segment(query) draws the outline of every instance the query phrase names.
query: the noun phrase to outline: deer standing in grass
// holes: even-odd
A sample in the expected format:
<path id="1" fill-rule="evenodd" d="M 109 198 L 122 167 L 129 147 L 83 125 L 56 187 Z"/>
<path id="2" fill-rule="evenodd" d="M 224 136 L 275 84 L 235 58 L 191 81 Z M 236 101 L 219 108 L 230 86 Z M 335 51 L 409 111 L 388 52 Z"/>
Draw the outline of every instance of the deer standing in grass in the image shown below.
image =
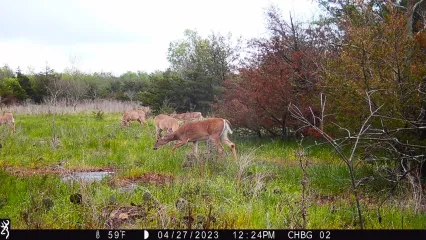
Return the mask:
<path id="1" fill-rule="evenodd" d="M 179 114 L 175 113 L 170 114 L 170 118 L 171 117 L 184 121 L 185 123 L 186 121 L 199 120 L 203 118 L 201 112 L 186 112 L 188 113 L 183 113 Z"/>
<path id="2" fill-rule="evenodd" d="M 161 132 L 164 130 L 168 132 L 166 133 L 170 133 L 175 131 L 179 128 L 179 124 L 177 120 L 169 116 L 164 114 L 160 114 L 154 118 L 155 123 L 156 135 L 157 139 L 159 139 L 163 136 L 161 136 Z"/>
<path id="3" fill-rule="evenodd" d="M 177 130 L 167 134 L 163 137 L 157 140 L 153 149 L 156 150 L 161 146 L 169 142 L 174 141 L 178 141 L 178 143 L 172 148 L 171 153 L 172 155 L 175 149 L 185 145 L 189 142 L 194 142 L 194 147 L 193 151 L 194 155 L 198 155 L 198 141 L 202 141 L 209 140 L 217 147 L 220 157 L 222 157 L 223 151 L 222 142 L 229 146 L 233 153 L 234 159 L 237 160 L 236 145 L 230 141 L 227 136 L 228 133 L 232 134 L 229 121 L 225 119 L 219 118 L 212 118 L 208 119 L 188 122 L 181 126 Z"/>
<path id="4" fill-rule="evenodd" d="M 10 127 L 12 131 L 12 134 L 15 130 L 15 123 L 14 119 L 13 114 L 9 112 L 6 112 L 2 114 L 4 115 L 0 115 L 0 125 L 4 125 L 8 124 Z"/>
<path id="5" fill-rule="evenodd" d="M 122 127 L 127 126 L 129 126 L 131 121 L 138 121 L 141 127 L 142 123 L 147 124 L 146 119 L 146 113 L 142 110 L 133 110 L 135 111 L 124 112 L 122 117 L 121 119 Z"/>

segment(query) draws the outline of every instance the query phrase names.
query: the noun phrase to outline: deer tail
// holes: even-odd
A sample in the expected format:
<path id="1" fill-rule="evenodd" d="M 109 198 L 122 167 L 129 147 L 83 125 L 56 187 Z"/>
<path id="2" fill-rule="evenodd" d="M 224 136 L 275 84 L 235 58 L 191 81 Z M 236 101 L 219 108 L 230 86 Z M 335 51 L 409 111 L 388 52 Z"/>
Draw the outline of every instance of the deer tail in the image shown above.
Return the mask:
<path id="1" fill-rule="evenodd" d="M 230 127 L 230 122 L 228 120 L 224 119 L 223 118 L 224 123 L 224 127 L 222 132 L 221 135 L 222 136 L 223 134 L 226 138 L 227 137 L 227 133 L 230 132 L 228 133 L 233 134 L 233 132 Z"/>

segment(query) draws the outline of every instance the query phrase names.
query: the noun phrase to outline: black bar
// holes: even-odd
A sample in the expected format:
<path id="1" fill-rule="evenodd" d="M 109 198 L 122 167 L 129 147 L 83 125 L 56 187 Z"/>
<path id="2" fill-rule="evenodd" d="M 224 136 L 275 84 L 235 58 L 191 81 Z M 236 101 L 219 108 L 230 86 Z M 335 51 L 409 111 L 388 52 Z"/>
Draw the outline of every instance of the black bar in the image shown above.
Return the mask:
<path id="1" fill-rule="evenodd" d="M 139 240 L 146 239 L 223 239 L 281 239 L 288 240 L 301 239 L 305 240 L 318 239 L 326 239 L 335 240 L 340 239 L 349 240 L 353 240 L 404 239 L 426 239 L 426 230 L 289 230 L 291 229 L 283 230 L 276 229 L 262 230 L 263 229 L 251 230 L 246 229 L 242 230 L 169 230 L 150 229 L 144 230 L 47 230 L 17 230 L 13 229 L 8 231 L 10 234 L 8 240 L 27 239 L 51 239 L 66 240 L 71 239 L 76 240 L 91 239 L 95 240 L 114 239 L 137 239 Z M 5 238 L 5 236 L 0 236 L 0 240 Z M 148 232 L 149 237 L 145 238 Z"/>

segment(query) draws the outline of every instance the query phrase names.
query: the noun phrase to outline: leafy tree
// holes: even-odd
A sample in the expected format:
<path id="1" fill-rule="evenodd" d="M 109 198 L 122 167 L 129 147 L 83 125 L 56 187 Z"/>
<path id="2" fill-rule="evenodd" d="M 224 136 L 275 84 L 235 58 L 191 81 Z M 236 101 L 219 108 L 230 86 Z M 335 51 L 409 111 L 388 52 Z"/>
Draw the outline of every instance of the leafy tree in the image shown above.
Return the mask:
<path id="1" fill-rule="evenodd" d="M 18 101 L 22 101 L 26 99 L 27 95 L 24 90 L 20 85 L 16 78 L 7 78 L 1 81 L 0 82 L 0 95 L 2 99 L 14 98 L 18 100 Z M 8 100 L 4 101 L 7 102 L 7 101 Z"/>
<path id="2" fill-rule="evenodd" d="M 187 30 L 184 33 L 185 38 L 170 43 L 168 54 L 168 59 L 171 65 L 171 70 L 176 72 L 185 82 L 186 90 L 184 93 L 186 101 L 185 105 L 185 109 L 190 111 L 197 110 L 201 111 L 205 113 L 210 111 L 212 102 L 213 104 L 216 98 L 221 96 L 223 90 L 222 85 L 228 74 L 231 72 L 234 62 L 238 57 L 238 47 L 232 45 L 230 35 L 226 37 L 214 33 L 205 39 L 198 35 L 197 31 Z"/>
<path id="3" fill-rule="evenodd" d="M 322 58 L 320 65 L 320 75 L 324 79 L 322 91 L 326 94 L 332 116 L 326 120 L 330 123 L 327 127 L 337 136 L 341 137 L 349 133 L 350 137 L 344 138 L 346 144 L 352 144 L 357 140 L 357 154 L 366 160 L 373 161 L 378 166 L 375 176 L 398 184 L 402 179 L 407 179 L 411 186 L 414 202 L 419 206 L 425 206 L 424 193 L 422 186 L 426 175 L 425 162 L 426 119 L 425 115 L 426 103 L 425 79 L 426 75 L 426 47 L 425 20 L 424 16 L 425 2 L 421 0 L 401 1 L 337 1 L 337 5 L 329 1 L 322 1 L 330 10 L 330 20 L 338 30 L 340 37 L 330 38 L 328 44 L 334 52 L 333 58 Z M 361 128 L 363 137 L 359 139 L 353 138 L 353 133 L 357 133 Z M 364 105 L 366 93 L 369 97 L 367 109 Z M 331 35 L 337 32 L 326 32 Z"/>
<path id="4" fill-rule="evenodd" d="M 0 68 L 0 80 L 6 79 L 7 78 L 11 78 L 15 77 L 13 70 L 11 69 L 10 68 L 8 65 L 4 65 L 4 66 Z"/>
<path id="5" fill-rule="evenodd" d="M 20 85 L 24 90 L 27 96 L 28 97 L 32 99 L 33 99 L 34 95 L 35 94 L 31 84 L 30 78 L 22 73 L 20 69 L 18 69 L 16 73 L 16 77 Z"/>
<path id="6" fill-rule="evenodd" d="M 84 80 L 84 74 L 74 67 L 70 68 L 72 69 L 67 69 L 66 73 L 62 74 L 61 78 L 64 83 L 63 84 L 66 90 L 64 93 L 65 100 L 67 105 L 70 105 L 74 107 L 75 111 L 77 106 L 79 102 L 79 101 L 85 97 L 87 93 L 88 87 L 87 83 Z"/>
<path id="7" fill-rule="evenodd" d="M 26 99 L 28 97 L 25 91 L 21 86 L 16 78 L 8 78 L 4 80 L 4 81 L 5 86 L 10 90 L 11 94 L 13 94 L 17 99 L 21 101 Z"/>
<path id="8" fill-rule="evenodd" d="M 122 91 L 122 95 L 124 100 L 129 100 L 133 101 L 137 95 L 137 93 L 141 91 L 144 88 L 148 86 L 149 79 L 149 75 L 147 73 L 139 71 L 138 72 L 134 72 L 128 71 L 120 76 L 120 78 L 122 85 L 121 87 Z"/>
<path id="9" fill-rule="evenodd" d="M 168 106 L 172 107 L 178 111 L 182 111 L 185 109 L 185 105 L 188 100 L 187 95 L 188 89 L 187 82 L 183 79 L 175 72 L 169 70 L 164 72 L 156 72 L 150 75 L 150 81 L 149 86 L 139 93 L 138 99 L 146 105 L 151 106 L 155 112 L 159 112 L 159 111 L 163 106 L 166 101 Z"/>
<path id="10" fill-rule="evenodd" d="M 289 127 L 294 127 L 295 123 L 288 113 L 287 107 L 289 103 L 296 103 L 306 107 L 311 106 L 310 97 L 316 93 L 319 80 L 316 74 L 317 68 L 315 62 L 317 51 L 306 30 L 302 29 L 300 24 L 294 23 L 292 19 L 288 22 L 284 21 L 278 9 L 272 7 L 267 12 L 267 27 L 270 34 L 267 39 L 253 39 L 249 45 L 252 52 L 251 56 L 244 61 L 244 67 L 240 68 L 237 76 L 227 82 L 223 101 L 218 107 L 221 115 L 234 120 L 237 126 L 246 127 L 260 135 L 261 128 L 274 135 L 279 135 L 285 138 Z"/>

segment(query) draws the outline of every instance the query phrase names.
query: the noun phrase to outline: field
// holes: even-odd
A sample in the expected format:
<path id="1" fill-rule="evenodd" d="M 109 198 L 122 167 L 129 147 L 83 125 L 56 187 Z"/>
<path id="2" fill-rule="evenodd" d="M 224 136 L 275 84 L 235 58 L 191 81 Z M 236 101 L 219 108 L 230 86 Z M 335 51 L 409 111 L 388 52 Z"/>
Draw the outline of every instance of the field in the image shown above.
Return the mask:
<path id="1" fill-rule="evenodd" d="M 334 154 L 332 149 L 323 145 L 308 150 L 306 197 L 302 199 L 302 173 L 296 153 L 299 145 L 294 141 L 284 141 L 231 135 L 230 139 L 237 145 L 239 160 L 235 162 L 225 145 L 226 154 L 223 159 L 218 158 L 215 151 L 209 152 L 205 143 L 200 143 L 200 154 L 198 158 L 191 155 L 192 144 L 178 149 L 173 156 L 169 155 L 171 145 L 164 146 L 156 151 L 152 150 L 155 140 L 153 120 L 149 119 L 147 126 L 140 127 L 136 122 L 126 129 L 119 129 L 120 114 L 108 113 L 97 117 L 91 112 L 74 114 L 52 115 L 16 115 L 16 133 L 10 134 L 7 126 L 1 126 L 0 173 L 0 218 L 11 218 L 12 228 L 27 229 L 157 228 L 254 228 L 258 229 L 273 228 L 299 228 L 303 226 L 302 209 L 307 208 L 306 227 L 312 229 L 357 229 L 356 210 L 350 187 L 350 183 L 347 169 Z M 388 193 L 377 189 L 388 189 L 386 182 L 378 181 L 360 186 L 361 204 L 366 229 L 426 229 L 426 214 L 416 213 L 412 210 L 409 193 L 400 188 L 379 208 Z M 64 180 L 70 174 L 89 171 L 114 172 L 100 181 Z M 360 163 L 357 167 L 357 178 L 372 174 L 373 166 Z M 305 141 L 304 146 L 313 142 Z"/>

